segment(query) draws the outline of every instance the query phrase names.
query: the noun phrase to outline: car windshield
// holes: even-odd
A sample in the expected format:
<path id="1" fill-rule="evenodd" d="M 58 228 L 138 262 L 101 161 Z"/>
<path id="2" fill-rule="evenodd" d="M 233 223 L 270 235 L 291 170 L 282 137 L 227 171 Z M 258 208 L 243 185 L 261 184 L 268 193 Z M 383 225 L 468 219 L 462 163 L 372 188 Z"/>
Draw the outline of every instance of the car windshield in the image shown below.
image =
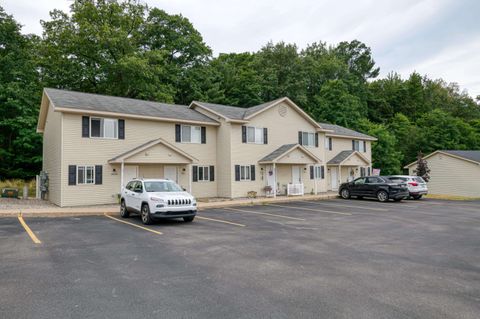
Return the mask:
<path id="1" fill-rule="evenodd" d="M 425 183 L 425 182 L 422 177 L 415 177 L 414 180 L 419 183 Z"/>
<path id="2" fill-rule="evenodd" d="M 176 192 L 183 191 L 183 190 L 180 186 L 173 182 L 169 181 L 146 181 L 147 182 L 144 182 L 145 186 L 145 190 L 148 192 Z"/>

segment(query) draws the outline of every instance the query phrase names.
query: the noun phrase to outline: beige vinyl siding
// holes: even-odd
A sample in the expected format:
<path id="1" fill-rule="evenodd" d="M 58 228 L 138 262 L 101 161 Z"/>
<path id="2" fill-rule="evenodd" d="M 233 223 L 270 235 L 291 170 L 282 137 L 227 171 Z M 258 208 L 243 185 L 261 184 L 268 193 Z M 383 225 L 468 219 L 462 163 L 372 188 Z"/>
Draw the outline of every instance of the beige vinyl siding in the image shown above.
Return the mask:
<path id="1" fill-rule="evenodd" d="M 61 157 L 62 137 L 62 113 L 54 112 L 52 106 L 48 105 L 47 117 L 43 134 L 43 159 L 42 170 L 47 172 L 49 177 L 49 183 L 48 200 L 61 207 L 61 185 L 60 181 L 62 173 L 62 161 Z"/>
<path id="2" fill-rule="evenodd" d="M 352 138 L 347 137 L 343 138 L 336 137 L 332 137 L 332 150 L 326 150 L 326 157 L 327 161 L 331 160 L 333 158 L 339 153 L 342 151 L 347 150 L 352 150 Z M 366 141 L 366 152 L 360 152 L 361 154 L 371 162 L 371 141 Z M 321 146 L 325 148 L 324 144 Z"/>
<path id="3" fill-rule="evenodd" d="M 120 164 L 108 164 L 108 160 L 120 154 L 156 138 L 161 138 L 199 160 L 192 165 L 216 165 L 217 126 L 206 126 L 206 144 L 180 143 L 175 143 L 175 123 L 133 119 L 125 119 L 125 140 L 115 139 L 81 138 L 81 115 L 65 113 L 63 129 L 64 145 L 64 157 L 62 167 L 64 173 L 60 176 L 63 190 L 63 205 L 68 206 L 117 203 L 117 195 L 120 190 Z M 68 186 L 68 165 L 103 165 L 103 185 L 82 185 Z M 198 197 L 214 197 L 217 193 L 217 186 L 216 182 L 192 182 L 192 193 Z M 189 182 L 189 173 L 183 164 L 181 165 L 186 170 L 179 173 L 179 184 L 188 190 Z M 171 159 L 171 163 L 175 164 L 177 154 Z M 152 152 L 157 151 L 154 146 Z M 140 174 L 143 169 L 139 167 Z"/>
<path id="4" fill-rule="evenodd" d="M 232 144 L 232 157 L 230 170 L 232 177 L 232 197 L 245 197 L 248 191 L 256 191 L 259 196 L 265 196 L 263 188 L 267 185 L 266 165 L 259 165 L 258 161 L 284 144 L 293 144 L 298 143 L 298 131 L 304 131 L 315 132 L 316 128 L 308 121 L 286 103 L 281 103 L 251 119 L 247 125 L 257 127 L 266 127 L 268 130 L 268 144 L 254 144 L 242 143 L 242 130 L 240 124 L 232 124 L 231 136 Z M 234 165 L 256 165 L 256 181 L 235 181 L 235 176 Z M 277 165 L 278 169 L 278 175 L 277 180 L 281 185 L 285 185 L 292 180 L 291 165 Z M 308 150 L 322 160 L 324 165 L 324 146 L 323 134 L 319 133 L 319 147 L 307 147 Z M 314 187 L 314 183 L 309 177 L 309 170 L 308 165 L 302 165 L 307 170 L 302 170 L 305 192 L 310 192 Z M 318 180 L 318 191 L 326 191 L 325 180 Z M 283 106 L 287 108 L 287 113 L 285 117 L 280 116 L 278 108 Z"/>
<path id="5" fill-rule="evenodd" d="M 469 197 L 480 197 L 480 165 L 441 153 L 437 153 L 426 159 L 431 172 L 430 173 L 431 179 L 427 184 L 429 194 L 462 196 Z M 414 164 L 409 167 L 409 175 L 415 175 L 414 170 L 416 169 L 416 165 Z"/>

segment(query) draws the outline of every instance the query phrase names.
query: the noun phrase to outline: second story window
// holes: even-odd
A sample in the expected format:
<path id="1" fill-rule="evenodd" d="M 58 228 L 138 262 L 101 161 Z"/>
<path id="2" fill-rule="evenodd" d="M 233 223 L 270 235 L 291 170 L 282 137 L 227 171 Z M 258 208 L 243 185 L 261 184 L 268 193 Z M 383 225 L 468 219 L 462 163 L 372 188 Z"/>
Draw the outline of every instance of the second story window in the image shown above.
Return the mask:
<path id="1" fill-rule="evenodd" d="M 106 138 L 113 139 L 118 139 L 118 120 L 114 119 L 104 118 L 98 118 L 90 117 L 90 137 Z"/>
<path id="2" fill-rule="evenodd" d="M 332 150 L 333 142 L 332 137 L 326 137 L 325 140 L 325 149 L 328 150 Z"/>
<path id="3" fill-rule="evenodd" d="M 366 141 L 352 140 L 352 150 L 362 152 L 366 152 Z"/>
<path id="4" fill-rule="evenodd" d="M 318 134 L 316 133 L 307 132 L 299 131 L 299 144 L 304 146 L 311 147 L 318 147 Z"/>
<path id="5" fill-rule="evenodd" d="M 247 143 L 262 144 L 264 144 L 264 130 L 263 128 L 251 127 L 247 127 Z"/>
<path id="6" fill-rule="evenodd" d="M 176 124 L 175 127 L 175 138 L 176 142 L 186 143 L 205 144 L 206 142 L 206 127 L 188 125 L 184 125 Z"/>

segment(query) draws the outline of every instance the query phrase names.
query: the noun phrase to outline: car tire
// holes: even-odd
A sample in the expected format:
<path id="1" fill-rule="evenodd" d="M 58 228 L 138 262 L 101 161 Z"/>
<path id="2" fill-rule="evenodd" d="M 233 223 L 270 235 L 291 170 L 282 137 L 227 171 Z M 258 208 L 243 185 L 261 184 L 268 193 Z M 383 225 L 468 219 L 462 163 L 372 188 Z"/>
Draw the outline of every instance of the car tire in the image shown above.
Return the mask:
<path id="1" fill-rule="evenodd" d="M 356 197 L 358 200 L 362 200 L 363 198 L 363 196 L 358 196 Z"/>
<path id="2" fill-rule="evenodd" d="M 394 199 L 395 202 L 399 202 L 402 201 L 403 198 L 398 198 Z"/>
<path id="3" fill-rule="evenodd" d="M 351 197 L 350 193 L 348 189 L 344 188 L 345 189 L 342 189 L 340 193 L 342 198 L 345 199 L 349 199 Z"/>
<path id="4" fill-rule="evenodd" d="M 127 209 L 126 205 L 125 200 L 122 199 L 121 201 L 120 208 L 120 216 L 123 218 L 128 218 L 130 215 L 129 211 Z"/>
<path id="5" fill-rule="evenodd" d="M 148 205 L 147 204 L 143 204 L 141 208 L 141 214 L 142 223 L 146 225 L 149 225 L 153 223 L 153 221 L 150 215 L 150 210 Z"/>
<path id="6" fill-rule="evenodd" d="M 418 200 L 422 198 L 422 195 L 414 195 L 416 196 L 412 196 L 414 200 Z"/>
<path id="7" fill-rule="evenodd" d="M 387 202 L 389 198 L 387 197 L 389 197 L 387 192 L 383 190 L 379 190 L 381 191 L 377 192 L 377 199 L 381 202 Z"/>
<path id="8" fill-rule="evenodd" d="M 188 217 L 183 217 L 184 222 L 193 222 L 193 221 L 195 217 L 196 216 L 190 216 Z"/>

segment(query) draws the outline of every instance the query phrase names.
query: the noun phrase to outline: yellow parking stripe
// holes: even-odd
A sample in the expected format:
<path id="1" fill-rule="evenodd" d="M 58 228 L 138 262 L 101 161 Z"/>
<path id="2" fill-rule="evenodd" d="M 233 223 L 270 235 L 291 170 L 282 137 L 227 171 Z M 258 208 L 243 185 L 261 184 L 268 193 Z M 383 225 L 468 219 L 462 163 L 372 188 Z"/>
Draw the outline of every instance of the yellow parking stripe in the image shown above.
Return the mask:
<path id="1" fill-rule="evenodd" d="M 116 221 L 133 226 L 150 232 L 154 233 L 158 235 L 163 235 L 163 233 L 149 228 L 145 227 L 129 222 L 120 219 L 109 215 L 107 214 L 103 214 L 107 217 Z"/>
<path id="2" fill-rule="evenodd" d="M 250 214 L 263 215 L 282 218 L 288 219 L 301 221 L 305 221 L 305 219 L 301 218 L 287 216 L 274 214 L 270 213 L 261 212 L 244 210 L 240 209 L 230 208 L 222 208 L 223 210 L 227 210 L 235 212 L 250 213 Z"/>
<path id="3" fill-rule="evenodd" d="M 228 221 L 224 220 L 216 219 L 211 218 L 203 217 L 197 215 L 196 218 L 199 219 L 207 220 L 216 222 L 228 224 L 240 227 L 245 227 L 246 225 L 241 224 Z"/>
<path id="4" fill-rule="evenodd" d="M 286 208 L 302 210 L 311 211 L 328 213 L 332 214 L 347 215 L 352 215 L 351 213 L 347 213 L 331 211 L 327 210 L 318 209 L 314 209 L 303 207 L 286 206 L 274 204 L 267 204 L 268 206 L 272 206 Z"/>
<path id="5" fill-rule="evenodd" d="M 29 227 L 24 220 L 21 214 L 19 214 L 18 217 L 18 219 L 21 224 L 24 228 L 27 233 L 35 244 L 41 244 L 41 242 Z"/>
<path id="6" fill-rule="evenodd" d="M 356 208 L 368 210 L 384 211 L 388 211 L 390 210 L 385 208 L 367 207 L 357 206 L 341 204 L 331 203 L 325 203 L 322 201 L 318 203 L 320 205 L 324 205 L 332 207 L 333 206 L 343 207 L 352 208 Z M 307 201 L 306 202 L 306 203 L 317 204 L 317 203 L 318 202 Z"/>

